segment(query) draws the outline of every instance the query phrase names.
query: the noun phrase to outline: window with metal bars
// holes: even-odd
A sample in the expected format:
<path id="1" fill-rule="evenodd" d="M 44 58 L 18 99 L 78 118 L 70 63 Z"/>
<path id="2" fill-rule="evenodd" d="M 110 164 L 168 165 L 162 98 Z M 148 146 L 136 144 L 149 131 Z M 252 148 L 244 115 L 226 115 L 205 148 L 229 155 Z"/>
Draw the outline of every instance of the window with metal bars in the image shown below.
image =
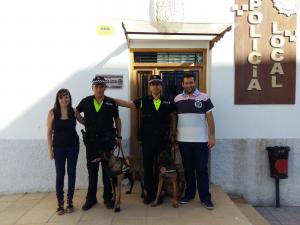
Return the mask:
<path id="1" fill-rule="evenodd" d="M 190 53 L 164 53 L 158 52 L 160 53 L 146 52 L 138 52 L 134 53 L 134 62 L 139 63 L 198 63 L 198 64 L 202 63 L 203 57 L 202 52 Z"/>

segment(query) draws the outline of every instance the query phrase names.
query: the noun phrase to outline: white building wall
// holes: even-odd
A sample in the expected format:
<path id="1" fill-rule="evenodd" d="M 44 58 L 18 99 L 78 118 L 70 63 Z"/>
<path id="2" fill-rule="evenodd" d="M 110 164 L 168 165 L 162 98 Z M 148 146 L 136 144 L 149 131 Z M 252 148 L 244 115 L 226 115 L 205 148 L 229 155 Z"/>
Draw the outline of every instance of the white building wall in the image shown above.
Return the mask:
<path id="1" fill-rule="evenodd" d="M 300 156 L 299 143 L 300 139 L 300 122 L 297 118 L 300 112 L 299 103 L 299 96 L 300 80 L 296 78 L 296 101 L 295 105 L 234 105 L 234 29 L 231 32 L 227 33 L 221 41 L 215 45 L 212 51 L 211 92 L 210 94 L 215 106 L 214 114 L 216 126 L 216 131 L 217 143 L 211 155 L 211 182 L 221 185 L 226 192 L 242 195 L 254 204 L 259 205 L 274 205 L 275 197 L 275 183 L 273 179 L 269 178 L 269 171 L 268 158 L 265 147 L 278 145 L 291 146 L 289 165 L 289 179 L 280 181 L 281 195 L 281 203 L 284 205 L 300 205 L 300 195 L 299 191 L 300 183 L 300 177 L 298 176 Z M 230 20 L 234 25 L 234 14 L 227 10 L 221 13 L 226 21 Z M 227 9 L 231 6 L 233 1 L 222 1 L 223 5 L 222 9 Z M 299 74 L 299 58 L 297 58 L 297 64 L 296 73 Z M 297 47 L 297 55 L 299 55 L 299 44 Z M 297 30 L 299 30 L 299 16 L 298 22 Z"/>
<path id="2" fill-rule="evenodd" d="M 124 34 L 121 25 L 121 20 L 108 17 L 114 13 L 119 17 L 125 6 L 123 1 L 84 1 L 53 1 L 49 2 L 33 1 L 24 2 L 20 1 L 1 3 L 0 12 L 1 17 L 0 22 L 1 31 L 0 44 L 0 74 L 1 78 L 0 87 L 1 110 L 0 123 L 0 194 L 8 193 L 44 191 L 55 190 L 55 174 L 54 161 L 47 160 L 46 129 L 46 119 L 48 111 L 53 106 L 57 90 L 63 87 L 70 89 L 73 99 L 73 105 L 76 106 L 83 97 L 91 94 L 91 81 L 95 74 L 105 73 L 123 75 L 124 81 L 124 89 L 114 90 L 108 90 L 106 94 L 113 97 L 129 98 L 129 63 L 128 50 Z M 82 143 L 78 162 L 77 175 L 77 188 L 87 188 L 87 173 L 84 147 Z M 120 115 L 123 121 L 123 142 L 125 150 L 129 151 L 128 141 L 130 132 L 129 111 L 125 109 L 120 109 Z M 100 36 L 96 34 L 96 26 L 108 23 L 115 28 L 113 36 Z M 122 7 L 114 9 L 120 3 Z M 78 131 L 82 128 L 79 124 Z"/>
<path id="3" fill-rule="evenodd" d="M 125 1 L 119 0 L 61 1 L 55 0 L 46 2 L 34 0 L 25 1 L 17 0 L 1 3 L 0 11 L 0 25 L 1 29 L 0 42 L 0 101 L 2 105 L 0 115 L 0 181 L 0 194 L 5 193 L 48 191 L 55 189 L 55 177 L 54 162 L 47 159 L 46 130 L 45 122 L 48 110 L 52 107 L 57 89 L 62 87 L 69 88 L 73 97 L 73 106 L 77 105 L 81 98 L 91 94 L 91 80 L 94 75 L 99 73 L 120 74 L 124 76 L 124 87 L 120 90 L 108 90 L 106 95 L 129 99 L 129 53 L 121 24 L 123 19 L 149 20 L 149 0 L 133 0 Z M 211 182 L 221 185 L 227 192 L 243 195 L 254 204 L 268 205 L 273 203 L 274 195 L 273 179 L 269 178 L 267 156 L 264 148 L 268 145 L 289 145 L 291 149 L 289 169 L 289 179 L 281 182 L 281 195 L 283 204 L 292 205 L 300 205 L 300 179 L 297 173 L 299 169 L 300 151 L 298 145 L 300 141 L 299 95 L 300 82 L 297 78 L 296 91 L 296 105 L 234 105 L 234 33 L 233 29 L 216 44 L 211 52 L 211 68 L 208 68 L 210 80 L 208 89 L 215 107 L 214 113 L 216 125 L 217 144 L 212 152 L 211 169 Z M 234 15 L 229 8 L 234 4 L 234 0 L 212 0 L 208 2 L 203 0 L 184 0 L 184 22 L 234 22 Z M 87 173 L 85 165 L 85 152 L 82 144 L 77 171 L 77 187 L 82 188 L 87 187 Z M 128 152 L 129 147 L 128 143 L 130 132 L 129 113 L 128 109 L 120 109 L 120 114 L 123 121 L 123 130 L 124 144 Z M 96 27 L 100 24 L 109 24 L 115 28 L 112 36 L 100 36 L 96 34 Z M 297 60 L 297 74 L 299 74 L 298 59 Z M 152 43 L 156 46 L 162 43 Z M 78 124 L 78 130 L 82 127 Z"/>

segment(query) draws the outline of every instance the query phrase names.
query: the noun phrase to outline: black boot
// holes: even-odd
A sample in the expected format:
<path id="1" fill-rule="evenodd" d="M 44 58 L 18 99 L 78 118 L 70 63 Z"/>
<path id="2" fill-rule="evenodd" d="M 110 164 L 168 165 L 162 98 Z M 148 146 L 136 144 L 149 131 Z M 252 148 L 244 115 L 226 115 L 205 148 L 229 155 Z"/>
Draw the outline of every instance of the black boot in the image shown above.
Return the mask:
<path id="1" fill-rule="evenodd" d="M 82 210 L 86 211 L 90 209 L 93 205 L 97 204 L 97 199 L 93 200 L 86 200 L 85 204 L 82 206 Z"/>
<path id="2" fill-rule="evenodd" d="M 110 199 L 106 199 L 105 198 L 104 203 L 107 209 L 113 209 L 114 207 L 114 201 Z"/>
<path id="3" fill-rule="evenodd" d="M 148 205 L 154 201 L 155 199 L 154 195 L 146 195 L 143 200 L 143 203 L 147 205 Z"/>

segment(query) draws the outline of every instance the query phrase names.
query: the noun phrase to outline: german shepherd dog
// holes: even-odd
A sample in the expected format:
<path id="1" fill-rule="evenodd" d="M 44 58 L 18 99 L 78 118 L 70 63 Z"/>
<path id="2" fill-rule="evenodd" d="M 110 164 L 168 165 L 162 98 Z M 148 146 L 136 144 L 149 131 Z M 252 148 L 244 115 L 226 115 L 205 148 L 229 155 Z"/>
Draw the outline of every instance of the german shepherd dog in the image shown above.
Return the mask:
<path id="1" fill-rule="evenodd" d="M 104 154 L 104 158 L 107 162 L 107 173 L 110 178 L 113 189 L 114 207 L 114 211 L 119 213 L 120 209 L 121 189 L 123 179 L 128 179 L 130 184 L 129 190 L 125 193 L 127 194 L 131 194 L 132 192 L 133 187 L 134 183 L 134 179 L 139 180 L 141 187 L 142 192 L 141 197 L 143 197 L 143 192 L 144 188 L 141 173 L 130 163 L 134 161 L 134 157 L 131 156 L 125 157 L 124 156 L 123 150 L 121 146 L 119 146 L 117 156 L 114 153 L 114 151 L 107 152 Z M 120 155 L 121 152 L 121 157 Z"/>
<path id="2" fill-rule="evenodd" d="M 159 155 L 158 162 L 160 171 L 159 176 L 159 180 L 156 198 L 154 202 L 150 205 L 153 207 L 157 206 L 163 190 L 165 190 L 168 194 L 172 196 L 172 205 L 175 209 L 179 206 L 178 201 L 178 197 L 180 197 L 181 196 L 183 192 L 184 186 L 183 174 L 179 167 L 181 167 L 175 163 L 175 161 L 176 149 L 174 144 L 169 143 L 160 153 Z M 169 188 L 164 184 L 168 184 L 172 187 Z M 173 157 L 172 155 L 172 151 L 174 155 Z M 172 145 L 173 149 L 170 148 Z"/>
<path id="3" fill-rule="evenodd" d="M 114 210 L 115 212 L 119 212 L 120 210 L 121 186 L 122 180 L 126 178 L 130 181 L 130 189 L 125 193 L 130 194 L 132 191 L 134 183 L 134 178 L 140 181 L 141 186 L 142 190 L 142 194 L 141 197 L 143 197 L 143 191 L 144 189 L 142 175 L 136 168 L 130 164 L 130 160 L 134 161 L 133 158 L 135 157 L 130 157 L 125 158 L 124 155 L 123 150 L 121 146 L 119 147 L 117 156 L 114 154 L 115 148 L 113 147 L 114 143 L 109 143 L 113 145 L 108 145 L 107 149 L 114 149 L 112 150 L 108 150 L 99 152 L 88 158 L 92 158 L 96 157 L 97 158 L 92 160 L 96 162 L 102 161 L 105 165 L 104 167 L 110 179 L 113 188 Z M 85 130 L 82 129 L 81 131 L 84 143 L 87 148 L 88 145 L 89 137 Z M 105 145 L 104 141 L 102 145 Z M 122 156 L 119 156 L 121 152 Z M 108 140 L 112 140 L 111 138 Z"/>

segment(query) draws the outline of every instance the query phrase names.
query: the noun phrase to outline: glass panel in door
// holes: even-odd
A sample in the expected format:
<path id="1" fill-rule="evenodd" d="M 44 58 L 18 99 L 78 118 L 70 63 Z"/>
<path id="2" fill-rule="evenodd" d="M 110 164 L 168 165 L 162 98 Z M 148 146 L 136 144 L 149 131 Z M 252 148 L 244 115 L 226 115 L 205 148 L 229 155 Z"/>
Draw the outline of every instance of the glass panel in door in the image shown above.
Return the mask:
<path id="1" fill-rule="evenodd" d="M 178 94 L 183 92 L 182 83 L 182 79 L 184 75 L 184 74 L 191 73 L 196 77 L 196 82 L 197 86 L 196 86 L 199 90 L 199 79 L 200 73 L 199 75 L 199 70 L 160 70 L 160 74 L 163 80 L 163 95 L 172 99 L 174 99 Z"/>

